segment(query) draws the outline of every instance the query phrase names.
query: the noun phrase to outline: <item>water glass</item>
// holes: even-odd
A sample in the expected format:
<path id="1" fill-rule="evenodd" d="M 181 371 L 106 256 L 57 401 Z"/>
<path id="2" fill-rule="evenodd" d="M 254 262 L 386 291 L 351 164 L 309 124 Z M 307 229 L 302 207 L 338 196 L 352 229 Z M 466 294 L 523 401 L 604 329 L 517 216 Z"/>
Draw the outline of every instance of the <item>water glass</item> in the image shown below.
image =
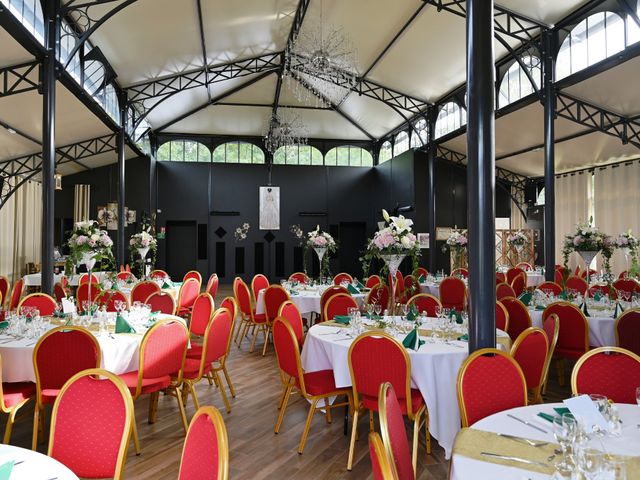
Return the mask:
<path id="1" fill-rule="evenodd" d="M 601 473 L 603 472 L 605 463 L 605 454 L 597 449 L 591 448 L 587 444 L 578 447 L 574 453 L 574 457 L 578 470 L 586 480 L 595 480 L 601 478 Z"/>
<path id="2" fill-rule="evenodd" d="M 570 414 L 564 414 L 561 416 L 555 416 L 553 423 L 553 433 L 556 440 L 559 444 L 562 450 L 562 458 L 556 465 L 557 470 L 568 470 L 572 468 L 567 453 L 568 448 L 575 442 L 578 427 L 576 419 Z"/>

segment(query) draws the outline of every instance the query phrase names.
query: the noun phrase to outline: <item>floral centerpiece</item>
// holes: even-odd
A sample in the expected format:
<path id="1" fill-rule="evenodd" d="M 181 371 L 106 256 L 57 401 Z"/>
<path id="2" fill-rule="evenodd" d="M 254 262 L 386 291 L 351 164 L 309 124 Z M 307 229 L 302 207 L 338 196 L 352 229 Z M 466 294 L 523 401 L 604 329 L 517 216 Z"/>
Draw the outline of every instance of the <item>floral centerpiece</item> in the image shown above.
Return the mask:
<path id="1" fill-rule="evenodd" d="M 305 245 L 306 249 L 313 249 L 316 253 L 318 257 L 320 265 L 320 276 L 326 276 L 329 272 L 329 256 L 337 251 L 337 244 L 334 238 L 330 234 L 320 230 L 319 224 L 316 229 L 317 230 L 312 231 L 307 234 L 307 239 Z"/>
<path id="2" fill-rule="evenodd" d="M 638 252 L 640 245 L 640 243 L 637 238 L 633 235 L 631 230 L 621 233 L 614 239 L 615 246 L 623 251 L 628 269 L 627 276 L 637 277 L 640 272 L 640 265 L 638 261 Z M 629 260 L 631 261 L 631 265 L 629 267 Z"/>
<path id="3" fill-rule="evenodd" d="M 236 241 L 241 241 L 246 239 L 247 237 L 248 232 L 250 228 L 250 224 L 245 222 L 241 227 L 237 227 L 234 233 Z"/>
<path id="4" fill-rule="evenodd" d="M 98 228 L 97 222 L 90 220 L 76 223 L 68 242 L 70 252 L 67 258 L 66 269 L 69 273 L 77 265 L 84 264 L 90 272 L 97 262 L 101 262 L 103 266 L 114 267 L 114 259 L 112 250 L 113 242 L 106 231 Z"/>
<path id="5" fill-rule="evenodd" d="M 463 267 L 463 261 L 466 255 L 468 247 L 468 241 L 467 236 L 457 231 L 453 231 L 448 237 L 444 246 L 443 247 L 443 251 L 449 250 L 453 256 L 453 270 Z"/>
<path id="6" fill-rule="evenodd" d="M 512 248 L 519 252 L 526 246 L 529 244 L 529 239 L 525 233 L 520 230 L 507 236 L 507 244 Z"/>
<path id="7" fill-rule="evenodd" d="M 587 281 L 589 281 L 589 265 L 598 253 L 602 253 L 604 260 L 604 267 L 607 274 L 610 278 L 611 272 L 610 260 L 613 253 L 615 242 L 612 238 L 603 233 L 596 227 L 592 225 L 592 219 L 587 223 L 578 224 L 574 233 L 566 236 L 564 241 L 562 250 L 564 262 L 564 266 L 568 269 L 568 263 L 569 257 L 572 252 L 577 252 L 584 260 L 587 270 Z"/>
<path id="8" fill-rule="evenodd" d="M 135 234 L 130 237 L 129 246 L 131 254 L 130 256 L 133 257 L 133 253 L 134 251 L 138 253 L 140 257 L 140 261 L 141 265 L 140 272 L 146 276 L 147 274 L 144 267 L 146 256 L 150 250 L 154 253 L 153 258 L 155 258 L 155 253 L 157 249 L 157 241 L 151 233 L 143 230 L 142 232 Z"/>

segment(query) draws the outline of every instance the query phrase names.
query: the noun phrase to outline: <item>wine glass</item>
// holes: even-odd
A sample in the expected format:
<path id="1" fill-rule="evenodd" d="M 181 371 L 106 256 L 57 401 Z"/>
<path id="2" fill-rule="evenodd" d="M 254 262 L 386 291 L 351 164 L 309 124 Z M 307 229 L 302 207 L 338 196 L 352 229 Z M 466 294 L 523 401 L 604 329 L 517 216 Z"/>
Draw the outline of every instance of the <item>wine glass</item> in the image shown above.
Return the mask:
<path id="1" fill-rule="evenodd" d="M 578 470 L 586 480 L 595 480 L 601 478 L 601 474 L 604 469 L 605 459 L 605 454 L 597 449 L 590 447 L 588 443 L 577 447 L 574 456 Z"/>
<path id="2" fill-rule="evenodd" d="M 382 310 L 382 306 L 378 303 L 374 304 L 374 312 L 376 316 L 379 316 Z"/>
<path id="3" fill-rule="evenodd" d="M 562 452 L 562 460 L 555 465 L 558 470 L 568 470 L 572 468 L 572 465 L 569 461 L 567 453 L 568 447 L 574 443 L 577 431 L 577 421 L 570 413 L 566 413 L 560 416 L 555 416 L 553 422 L 553 433 L 556 440 L 560 445 Z"/>

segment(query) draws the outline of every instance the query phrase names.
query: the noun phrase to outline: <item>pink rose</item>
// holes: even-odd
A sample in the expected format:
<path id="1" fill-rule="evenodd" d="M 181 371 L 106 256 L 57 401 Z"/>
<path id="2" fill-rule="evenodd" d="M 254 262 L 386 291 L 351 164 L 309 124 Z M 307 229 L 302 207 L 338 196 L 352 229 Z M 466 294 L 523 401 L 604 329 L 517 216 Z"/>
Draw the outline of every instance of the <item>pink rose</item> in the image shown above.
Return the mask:
<path id="1" fill-rule="evenodd" d="M 96 241 L 92 240 L 89 240 L 88 243 L 91 247 L 95 247 L 96 245 Z"/>
<path id="2" fill-rule="evenodd" d="M 85 244 L 88 240 L 88 237 L 81 235 L 77 237 L 76 241 L 77 245 L 81 245 Z"/>
<path id="3" fill-rule="evenodd" d="M 313 242 L 314 244 L 314 246 L 321 247 L 325 247 L 327 244 L 327 240 L 322 236 L 319 236 L 315 237 Z"/>
<path id="4" fill-rule="evenodd" d="M 143 247 L 148 247 L 149 245 L 149 240 L 145 239 L 142 239 L 141 243 Z"/>
<path id="5" fill-rule="evenodd" d="M 136 242 L 135 239 L 131 238 L 133 239 L 130 239 L 130 244 L 131 246 L 135 245 Z"/>
<path id="6" fill-rule="evenodd" d="M 462 245 L 466 245 L 467 243 L 467 238 L 463 236 L 462 235 L 459 239 L 459 244 Z"/>
<path id="7" fill-rule="evenodd" d="M 582 242 L 583 241 L 582 237 L 578 235 L 579 236 L 574 237 L 573 242 L 574 246 L 579 246 Z"/>

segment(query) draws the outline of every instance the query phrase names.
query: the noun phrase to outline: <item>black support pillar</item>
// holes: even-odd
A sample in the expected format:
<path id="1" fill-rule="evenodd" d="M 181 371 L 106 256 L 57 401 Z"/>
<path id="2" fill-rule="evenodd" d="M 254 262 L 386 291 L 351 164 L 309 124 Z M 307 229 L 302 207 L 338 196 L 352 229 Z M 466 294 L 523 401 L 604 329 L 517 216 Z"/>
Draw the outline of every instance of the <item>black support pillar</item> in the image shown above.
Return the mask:
<path id="1" fill-rule="evenodd" d="M 555 255 L 555 146 L 554 140 L 555 134 L 554 130 L 555 110 L 556 102 L 554 84 L 555 63 L 554 58 L 554 35 L 552 31 L 544 31 L 543 36 L 543 79 L 544 101 L 544 175 L 545 195 L 544 218 L 544 244 L 545 278 L 549 281 L 554 281 Z"/>
<path id="2" fill-rule="evenodd" d="M 127 263 L 126 258 L 125 226 L 126 222 L 125 213 L 125 162 L 126 140 L 126 105 L 125 100 L 122 96 L 120 99 L 120 127 L 117 139 L 118 169 L 118 220 L 117 243 L 117 267 Z"/>
<path id="3" fill-rule="evenodd" d="M 435 140 L 435 122 L 437 113 L 435 107 L 430 106 L 427 113 L 428 119 L 427 126 L 429 143 L 427 153 L 427 224 L 427 230 L 429 234 L 429 272 L 435 273 L 437 268 L 436 263 L 436 207 L 435 184 L 435 162 L 437 147 Z"/>
<path id="4" fill-rule="evenodd" d="M 494 32 L 493 21 L 493 0 L 467 0 L 467 104 L 468 110 L 467 143 L 468 159 L 467 176 L 468 198 L 469 290 L 469 352 L 488 347 L 496 348 L 495 318 L 495 303 L 496 299 L 495 284 L 495 78 L 493 36 Z"/>
<path id="5" fill-rule="evenodd" d="M 45 28 L 45 42 L 46 54 L 42 64 L 42 84 L 41 88 L 43 100 L 42 135 L 42 200 L 43 205 L 42 228 L 41 289 L 43 293 L 53 294 L 54 242 L 54 180 L 56 155 L 55 147 L 56 75 L 57 47 L 57 39 L 59 27 L 59 0 L 48 0 L 42 2 Z"/>

